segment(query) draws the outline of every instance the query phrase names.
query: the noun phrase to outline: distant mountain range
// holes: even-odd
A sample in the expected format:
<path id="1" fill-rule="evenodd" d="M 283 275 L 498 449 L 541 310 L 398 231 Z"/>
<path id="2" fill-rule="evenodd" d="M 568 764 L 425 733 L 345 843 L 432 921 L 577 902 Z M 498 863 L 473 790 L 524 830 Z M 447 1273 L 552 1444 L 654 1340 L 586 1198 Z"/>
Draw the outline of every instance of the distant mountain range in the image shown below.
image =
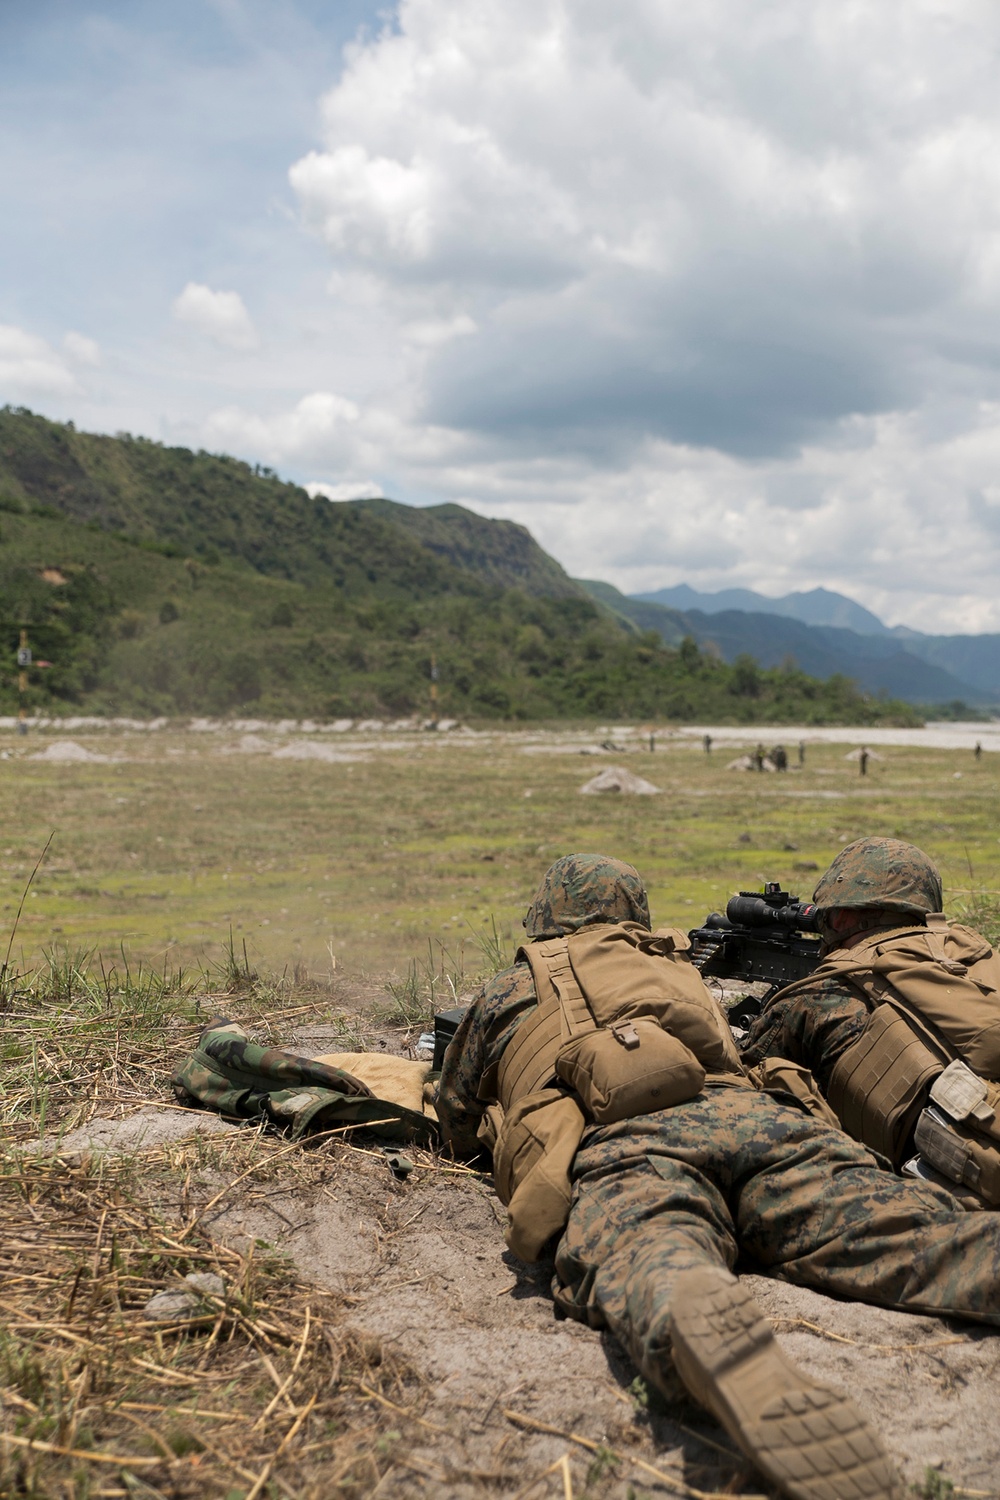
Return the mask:
<path id="1" fill-rule="evenodd" d="M 840 593 L 821 588 L 772 598 L 742 587 L 704 594 L 686 585 L 630 596 L 608 597 L 607 586 L 591 586 L 596 596 L 645 628 L 656 628 L 670 644 L 675 644 L 682 616 L 690 633 L 702 645 L 714 644 L 727 662 L 746 651 L 765 665 L 776 666 L 791 658 L 806 672 L 825 678 L 840 671 L 868 690 L 933 705 L 961 700 L 975 707 L 1000 704 L 1000 635 L 930 635 L 903 626 L 887 627 L 875 614 Z"/>
<path id="2" fill-rule="evenodd" d="M 683 584 L 649 593 L 641 593 L 630 597 L 661 604 L 683 612 L 693 610 L 712 615 L 725 612 L 759 613 L 792 618 L 809 625 L 840 627 L 865 635 L 888 634 L 888 630 L 875 614 L 843 595 L 823 588 L 771 598 L 745 588 L 733 588 L 711 593 L 703 593 Z"/>

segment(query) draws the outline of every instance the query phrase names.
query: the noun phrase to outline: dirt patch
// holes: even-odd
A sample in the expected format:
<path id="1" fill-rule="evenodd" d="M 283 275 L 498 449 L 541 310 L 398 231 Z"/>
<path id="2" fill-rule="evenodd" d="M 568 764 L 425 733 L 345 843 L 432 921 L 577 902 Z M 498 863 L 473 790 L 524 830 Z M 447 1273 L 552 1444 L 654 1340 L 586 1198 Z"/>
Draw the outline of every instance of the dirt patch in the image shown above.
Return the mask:
<path id="1" fill-rule="evenodd" d="M 527 1267 L 505 1250 L 502 1239 L 503 1210 L 487 1180 L 438 1164 L 417 1167 L 407 1183 L 396 1182 L 381 1152 L 341 1149 L 340 1164 L 326 1193 L 272 1190 L 267 1200 L 250 1192 L 238 1198 L 212 1223 L 212 1232 L 237 1245 L 256 1235 L 286 1250 L 303 1275 L 349 1296 L 351 1327 L 377 1336 L 423 1373 L 433 1392 L 423 1415 L 447 1430 L 447 1438 L 426 1434 L 417 1451 L 450 1473 L 456 1466 L 518 1482 L 567 1451 L 564 1441 L 515 1431 L 505 1409 L 643 1459 L 702 1489 L 727 1488 L 738 1474 L 751 1490 L 757 1486 L 740 1459 L 723 1460 L 712 1444 L 733 1448 L 723 1432 L 677 1388 L 677 1406 L 650 1416 L 629 1394 L 637 1372 L 612 1338 L 555 1317 L 549 1293 L 550 1267 Z M 921 1483 L 927 1467 L 940 1467 L 958 1485 L 993 1495 L 1000 1491 L 1000 1433 L 994 1420 L 1000 1337 L 960 1323 L 875 1309 L 753 1276 L 750 1284 L 789 1353 L 815 1376 L 850 1391 L 882 1434 L 908 1482 Z M 624 1467 L 606 1494 L 625 1497 L 643 1471 Z"/>
<path id="2" fill-rule="evenodd" d="M 221 747 L 219 754 L 271 754 L 275 748 L 273 743 L 254 733 L 245 733 L 235 743 Z"/>
<path id="3" fill-rule="evenodd" d="M 208 1137 L 228 1134 L 238 1127 L 211 1113 L 150 1105 L 122 1118 L 96 1117 L 86 1125 L 62 1135 L 48 1135 L 39 1142 L 37 1150 L 40 1155 L 56 1154 L 65 1158 L 71 1158 L 87 1153 L 109 1152 L 118 1155 L 127 1155 L 195 1135 Z"/>
<path id="4" fill-rule="evenodd" d="M 314 760 L 332 763 L 344 763 L 364 761 L 367 757 L 337 749 L 325 742 L 309 740 L 293 740 L 282 748 L 273 752 L 274 759 Z"/>

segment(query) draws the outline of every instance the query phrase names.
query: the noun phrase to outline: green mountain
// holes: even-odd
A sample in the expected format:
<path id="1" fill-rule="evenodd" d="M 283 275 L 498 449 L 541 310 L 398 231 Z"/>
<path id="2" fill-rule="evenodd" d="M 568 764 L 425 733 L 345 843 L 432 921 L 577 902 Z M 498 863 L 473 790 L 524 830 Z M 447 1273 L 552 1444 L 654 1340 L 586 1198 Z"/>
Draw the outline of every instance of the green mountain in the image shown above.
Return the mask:
<path id="1" fill-rule="evenodd" d="M 368 513 L 402 528 L 432 553 L 456 567 L 474 573 L 483 583 L 503 589 L 519 589 L 532 596 L 562 599 L 586 597 L 587 589 L 567 575 L 561 566 L 540 547 L 525 527 L 511 521 L 488 519 L 452 503 L 423 508 L 402 505 L 386 498 L 350 502 Z"/>
<path id="2" fill-rule="evenodd" d="M 29 709 L 143 714 L 251 712 L 261 715 L 406 715 L 428 711 L 432 663 L 437 666 L 442 713 L 497 718 L 605 717 L 866 723 L 915 720 L 907 706 L 866 698 L 841 677 L 822 684 L 797 671 L 761 670 L 747 657 L 730 666 L 682 636 L 682 615 L 673 650 L 652 627 L 625 618 L 612 601 L 594 599 L 541 550 L 523 527 L 484 519 L 452 504 L 419 511 L 381 499 L 334 504 L 237 460 L 131 438 L 89 435 L 25 411 L 0 410 L 0 710 L 10 713 L 20 704 L 15 656 L 22 629 L 35 656 L 23 702 Z"/>

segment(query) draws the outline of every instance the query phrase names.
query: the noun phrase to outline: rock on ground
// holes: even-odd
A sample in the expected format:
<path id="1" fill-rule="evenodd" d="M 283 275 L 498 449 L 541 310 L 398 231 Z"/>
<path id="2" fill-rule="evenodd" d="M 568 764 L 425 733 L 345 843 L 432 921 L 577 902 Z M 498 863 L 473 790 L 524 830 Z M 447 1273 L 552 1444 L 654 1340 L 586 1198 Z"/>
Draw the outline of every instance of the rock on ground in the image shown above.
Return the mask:
<path id="1" fill-rule="evenodd" d="M 660 794 L 661 789 L 639 776 L 622 767 L 607 767 L 579 788 L 581 794 L 593 794 L 610 793 L 644 795 Z"/>

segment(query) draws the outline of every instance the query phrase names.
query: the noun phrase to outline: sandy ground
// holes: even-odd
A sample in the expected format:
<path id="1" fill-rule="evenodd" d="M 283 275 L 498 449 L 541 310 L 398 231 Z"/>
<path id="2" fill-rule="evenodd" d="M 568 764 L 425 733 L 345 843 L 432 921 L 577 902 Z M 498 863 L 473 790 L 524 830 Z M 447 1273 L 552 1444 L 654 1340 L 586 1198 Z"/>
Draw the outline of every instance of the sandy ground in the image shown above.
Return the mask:
<path id="1" fill-rule="evenodd" d="M 379 1496 L 477 1496 L 514 1493 L 568 1452 L 578 1497 L 591 1473 L 591 1493 L 619 1500 L 665 1491 L 640 1464 L 701 1490 L 759 1494 L 760 1482 L 713 1421 L 689 1402 L 680 1387 L 662 1410 L 646 1411 L 629 1391 L 637 1373 L 612 1338 L 555 1317 L 548 1292 L 550 1266 L 526 1267 L 504 1249 L 503 1212 L 488 1179 L 446 1164 L 419 1164 L 404 1181 L 396 1179 L 379 1144 L 363 1139 L 329 1148 L 329 1173 L 304 1189 L 294 1174 L 236 1184 L 205 1220 L 213 1235 L 244 1249 L 248 1239 L 265 1240 L 291 1257 L 304 1277 L 341 1294 L 352 1326 L 403 1353 L 419 1374 L 429 1402 L 422 1408 L 421 1441 L 381 1479 Z M 967 1494 L 1000 1496 L 1000 1423 L 995 1419 L 1000 1337 L 958 1322 L 881 1311 L 752 1276 L 747 1279 L 789 1353 L 812 1374 L 850 1391 L 880 1431 L 906 1479 L 923 1493 L 927 1468 L 937 1469 Z M 83 1151 L 141 1152 L 198 1132 L 210 1137 L 240 1129 L 212 1116 L 149 1105 L 119 1120 L 96 1119 L 86 1128 L 44 1145 L 67 1157 Z M 625 1461 L 594 1476 L 594 1455 L 568 1439 L 570 1433 L 614 1449 Z M 196 1186 L 207 1200 L 228 1186 L 226 1177 L 208 1169 Z M 508 1413 L 559 1429 L 560 1436 L 523 1430 Z M 562 1493 L 560 1473 L 530 1490 L 531 1496 Z M 298 1038 L 302 1050 L 321 1051 L 322 1039 Z"/>
<path id="2" fill-rule="evenodd" d="M 105 732 L 155 739 L 164 731 L 197 732 L 209 753 L 277 755 L 281 758 L 337 761 L 375 750 L 395 748 L 417 737 L 424 743 L 474 744 L 493 740 L 524 747 L 531 753 L 562 753 L 571 748 L 587 754 L 611 754 L 613 749 L 647 749 L 651 730 L 658 750 L 691 745 L 709 735 L 716 750 L 783 743 L 793 757 L 798 743 L 909 747 L 942 750 L 973 750 L 978 743 L 984 752 L 1000 752 L 1000 720 L 958 722 L 932 721 L 921 728 L 779 725 L 692 725 L 665 727 L 649 723 L 599 726 L 595 729 L 472 727 L 452 719 L 441 719 L 434 734 L 428 721 L 409 718 L 392 721 L 339 719 L 334 721 L 235 719 L 136 719 L 88 716 L 38 717 L 27 720 L 26 738 L 14 741 L 14 753 L 33 753 L 40 734 L 57 738 L 33 758 L 72 761 L 106 759 L 69 738 L 74 733 L 88 735 Z M 19 721 L 13 716 L 0 716 L 0 731 L 15 731 Z"/>

